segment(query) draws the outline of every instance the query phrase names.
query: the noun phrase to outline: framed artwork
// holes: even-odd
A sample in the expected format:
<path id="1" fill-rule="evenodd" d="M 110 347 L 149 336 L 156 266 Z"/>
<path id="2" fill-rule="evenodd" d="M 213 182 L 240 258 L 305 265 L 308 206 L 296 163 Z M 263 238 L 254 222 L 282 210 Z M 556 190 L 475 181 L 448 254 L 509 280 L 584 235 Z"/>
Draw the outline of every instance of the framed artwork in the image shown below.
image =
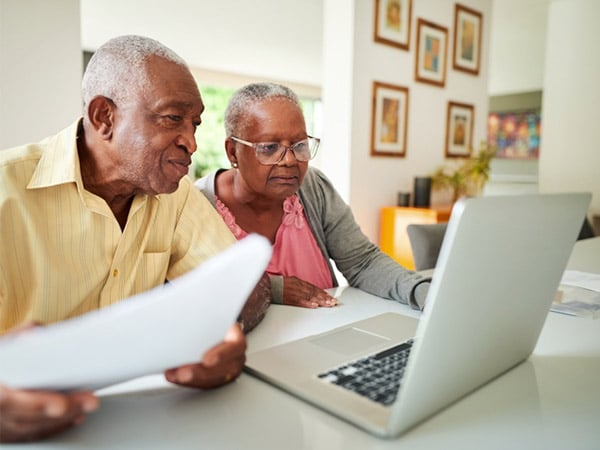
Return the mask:
<path id="1" fill-rule="evenodd" d="M 539 156 L 539 151 L 541 136 L 541 115 L 539 110 L 526 110 L 522 111 L 496 112 L 488 113 L 488 146 L 496 148 L 496 157 L 510 159 L 537 159 Z"/>
<path id="2" fill-rule="evenodd" d="M 372 112 L 371 145 L 371 156 L 385 156 L 404 157 L 406 153 L 407 127 L 407 122 L 409 102 L 409 88 L 375 81 L 373 85 Z"/>
<path id="3" fill-rule="evenodd" d="M 459 4 L 455 4 L 454 27 L 453 64 L 454 69 L 475 75 L 479 75 L 481 55 L 482 23 L 483 19 L 481 13 Z"/>
<path id="4" fill-rule="evenodd" d="M 411 23 L 412 0 L 375 0 L 375 13 L 374 40 L 380 43 L 396 47 L 405 50 L 409 50 Z"/>
<path id="5" fill-rule="evenodd" d="M 415 71 L 415 80 L 442 87 L 445 85 L 446 73 L 447 37 L 447 28 L 422 19 L 418 19 L 417 28 L 417 45 Z"/>
<path id="6" fill-rule="evenodd" d="M 472 147 L 473 123 L 474 119 L 474 106 L 467 104 L 449 101 L 447 108 L 446 146 L 445 153 L 446 157 L 468 157 L 471 155 Z"/>

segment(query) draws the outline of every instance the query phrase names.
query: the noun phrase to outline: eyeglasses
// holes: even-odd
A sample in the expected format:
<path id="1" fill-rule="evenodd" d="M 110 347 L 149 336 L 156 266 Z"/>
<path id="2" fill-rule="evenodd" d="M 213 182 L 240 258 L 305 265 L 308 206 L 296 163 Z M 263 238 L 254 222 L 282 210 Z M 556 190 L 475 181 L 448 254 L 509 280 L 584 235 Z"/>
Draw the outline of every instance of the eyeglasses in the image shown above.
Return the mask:
<path id="1" fill-rule="evenodd" d="M 256 157 L 259 163 L 265 165 L 274 165 L 280 162 L 284 157 L 288 149 L 292 151 L 297 161 L 304 162 L 314 158 L 317 152 L 320 143 L 320 139 L 310 136 L 289 146 L 286 146 L 278 142 L 266 142 L 254 143 L 240 139 L 230 135 L 231 140 L 254 149 Z"/>

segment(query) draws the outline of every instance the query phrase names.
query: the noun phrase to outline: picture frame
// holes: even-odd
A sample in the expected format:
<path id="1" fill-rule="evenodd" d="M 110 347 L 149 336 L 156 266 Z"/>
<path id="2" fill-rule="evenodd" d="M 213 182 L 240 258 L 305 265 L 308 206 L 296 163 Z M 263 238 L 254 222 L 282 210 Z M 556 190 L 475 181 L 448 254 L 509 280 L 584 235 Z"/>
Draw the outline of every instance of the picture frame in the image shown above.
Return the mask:
<path id="1" fill-rule="evenodd" d="M 474 75 L 478 75 L 480 70 L 483 17 L 482 13 L 457 3 L 455 4 L 454 25 L 453 62 L 453 69 Z"/>
<path id="2" fill-rule="evenodd" d="M 473 145 L 472 147 L 474 115 L 474 105 L 462 103 L 452 101 L 448 101 L 447 110 L 446 142 L 445 151 L 445 156 L 449 158 L 462 158 L 471 156 Z"/>
<path id="3" fill-rule="evenodd" d="M 539 158 L 539 154 L 541 138 L 541 109 L 514 110 L 488 113 L 487 132 L 488 136 L 487 142 L 489 147 L 496 149 L 496 158 L 509 159 L 534 160 Z"/>
<path id="4" fill-rule="evenodd" d="M 372 116 L 371 139 L 371 156 L 381 156 L 406 157 L 407 128 L 409 105 L 409 91 L 407 87 L 374 81 L 372 95 Z"/>
<path id="5" fill-rule="evenodd" d="M 448 32 L 447 28 L 429 21 L 419 18 L 417 22 L 417 45 L 415 69 L 415 80 L 444 88 L 446 78 L 447 40 Z"/>
<path id="6" fill-rule="evenodd" d="M 404 50 L 409 50 L 410 45 L 412 8 L 412 0 L 375 0 L 375 7 L 374 40 L 376 42 L 391 46 Z"/>

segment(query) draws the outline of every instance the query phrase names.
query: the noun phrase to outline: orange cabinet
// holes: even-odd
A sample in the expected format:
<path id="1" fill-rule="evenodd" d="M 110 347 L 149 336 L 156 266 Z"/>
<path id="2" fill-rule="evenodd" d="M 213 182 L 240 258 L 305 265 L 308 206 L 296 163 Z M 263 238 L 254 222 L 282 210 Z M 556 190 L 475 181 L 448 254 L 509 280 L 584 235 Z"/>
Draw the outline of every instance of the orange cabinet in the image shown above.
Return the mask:
<path id="1" fill-rule="evenodd" d="M 414 270 L 414 263 L 412 250 L 406 228 L 410 223 L 433 223 L 448 222 L 451 211 L 451 206 L 444 206 L 427 208 L 405 207 L 397 207 L 383 207 L 381 211 L 379 240 L 381 250 L 408 269 Z"/>

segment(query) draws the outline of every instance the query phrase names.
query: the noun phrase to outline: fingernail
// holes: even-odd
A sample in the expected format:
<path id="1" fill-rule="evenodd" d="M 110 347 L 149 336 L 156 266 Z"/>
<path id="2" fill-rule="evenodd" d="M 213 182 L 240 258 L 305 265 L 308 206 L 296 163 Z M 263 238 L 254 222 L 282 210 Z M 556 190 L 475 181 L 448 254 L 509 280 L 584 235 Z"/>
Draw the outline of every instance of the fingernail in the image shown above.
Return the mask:
<path id="1" fill-rule="evenodd" d="M 99 406 L 99 402 L 97 398 L 92 398 L 94 399 L 86 399 L 83 403 L 83 411 L 87 413 L 92 412 L 97 410 Z"/>
<path id="2" fill-rule="evenodd" d="M 193 375 L 192 370 L 188 368 L 185 368 L 177 370 L 177 380 L 181 383 L 187 383 L 191 381 L 192 381 Z"/>
<path id="3" fill-rule="evenodd" d="M 66 410 L 65 405 L 61 402 L 51 402 L 47 404 L 46 405 L 44 409 L 45 414 L 47 417 L 56 418 L 60 417 L 64 414 Z"/>

